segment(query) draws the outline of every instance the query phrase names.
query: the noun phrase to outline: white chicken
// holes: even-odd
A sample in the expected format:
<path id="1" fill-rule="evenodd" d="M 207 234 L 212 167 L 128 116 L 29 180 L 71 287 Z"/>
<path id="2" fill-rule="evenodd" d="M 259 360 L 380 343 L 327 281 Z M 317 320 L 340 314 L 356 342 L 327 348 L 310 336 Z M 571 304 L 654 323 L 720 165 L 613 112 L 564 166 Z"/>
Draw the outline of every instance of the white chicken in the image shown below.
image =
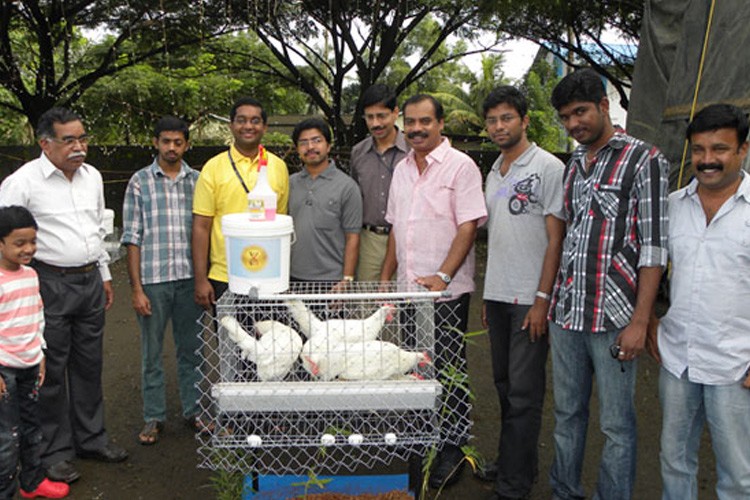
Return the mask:
<path id="1" fill-rule="evenodd" d="M 324 380 L 330 380 L 336 377 L 348 380 L 383 380 L 398 377 L 412 371 L 418 366 L 423 366 L 432 362 L 427 352 L 415 352 L 402 349 L 393 343 L 375 340 L 342 344 L 334 347 L 327 352 L 313 350 L 315 346 L 314 340 L 307 342 L 305 346 L 312 343 L 313 347 L 306 351 L 304 346 L 301 356 L 305 369 L 315 377 Z"/>
<path id="2" fill-rule="evenodd" d="M 309 339 L 322 335 L 328 335 L 332 342 L 362 342 L 376 339 L 385 324 L 393 319 L 395 308 L 392 304 L 386 304 L 377 309 L 372 315 L 363 319 L 332 319 L 324 321 L 320 319 L 299 299 L 286 302 L 292 316 L 299 326 L 303 334 Z"/>
<path id="3" fill-rule="evenodd" d="M 302 349 L 302 339 L 296 331 L 287 325 L 276 321 L 264 321 L 256 322 L 254 326 L 260 336 L 260 340 L 249 334 L 233 316 L 224 315 L 218 320 L 226 330 L 230 339 L 236 343 L 242 352 L 242 357 L 256 364 L 258 377 L 262 381 L 283 379 L 292 368 Z"/>

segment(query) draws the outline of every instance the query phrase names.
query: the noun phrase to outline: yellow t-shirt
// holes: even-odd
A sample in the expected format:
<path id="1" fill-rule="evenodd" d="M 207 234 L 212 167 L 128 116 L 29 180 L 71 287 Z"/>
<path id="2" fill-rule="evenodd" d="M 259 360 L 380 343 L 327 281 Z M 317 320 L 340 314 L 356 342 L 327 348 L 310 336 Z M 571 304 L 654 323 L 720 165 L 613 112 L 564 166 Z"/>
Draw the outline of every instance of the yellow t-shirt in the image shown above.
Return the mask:
<path id="1" fill-rule="evenodd" d="M 224 240 L 221 228 L 221 216 L 228 214 L 245 212 L 247 208 L 247 194 L 233 169 L 226 151 L 206 161 L 195 187 L 193 203 L 193 213 L 214 218 L 211 230 L 210 243 L 210 261 L 209 278 L 218 281 L 227 282 L 228 278 Z M 267 173 L 270 186 L 277 194 L 277 213 L 286 214 L 289 194 L 289 176 L 285 162 L 269 151 Z M 258 156 L 252 159 L 242 155 L 233 145 L 230 150 L 234 162 L 248 189 L 253 190 L 257 179 Z"/>

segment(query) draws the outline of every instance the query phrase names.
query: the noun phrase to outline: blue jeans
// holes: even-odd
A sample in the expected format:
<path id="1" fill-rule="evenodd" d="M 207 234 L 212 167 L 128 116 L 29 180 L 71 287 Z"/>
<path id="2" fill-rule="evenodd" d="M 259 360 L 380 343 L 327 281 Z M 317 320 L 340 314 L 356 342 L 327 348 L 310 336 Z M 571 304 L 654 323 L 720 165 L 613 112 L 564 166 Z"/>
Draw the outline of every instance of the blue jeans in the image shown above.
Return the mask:
<path id="1" fill-rule="evenodd" d="M 198 322 L 203 310 L 194 302 L 194 283 L 192 279 L 187 279 L 163 283 L 144 285 L 144 291 L 151 303 L 152 314 L 148 316 L 137 316 L 141 331 L 142 357 L 142 378 L 143 412 L 145 421 L 155 420 L 162 421 L 166 420 L 166 406 L 164 373 L 161 359 L 162 355 L 164 333 L 168 322 L 171 318 L 177 361 L 179 391 L 183 416 L 190 417 L 199 413 L 198 401 L 201 394 L 197 385 L 200 379 L 199 370 L 202 358 L 200 353 L 201 343 L 201 326 Z"/>
<path id="2" fill-rule="evenodd" d="M 664 500 L 689 500 L 698 498 L 697 472 L 698 468 L 698 453 L 703 425 L 707 421 L 710 430 L 712 447 L 716 458 L 717 478 L 717 497 L 721 500 L 750 498 L 750 444 L 747 439 L 750 434 L 750 390 L 743 388 L 741 381 L 728 385 L 707 385 L 690 382 L 687 378 L 687 370 L 680 379 L 661 367 L 659 382 L 659 394 L 663 413 L 660 458 Z"/>
<path id="3" fill-rule="evenodd" d="M 21 488 L 26 491 L 34 491 L 44 478 L 44 470 L 41 464 L 41 450 L 42 434 L 39 415 L 37 381 L 39 370 L 38 366 L 27 368 L 15 368 L 0 366 L 0 375 L 6 384 L 6 392 L 0 399 L 0 498 L 5 499 L 13 498 L 17 488 L 16 481 L 19 459 L 21 468 L 19 477 Z"/>
<path id="4" fill-rule="evenodd" d="M 601 456 L 596 491 L 593 498 L 605 500 L 631 499 L 635 477 L 636 453 L 636 419 L 633 399 L 637 366 L 635 361 L 621 363 L 611 357 L 609 349 L 619 334 L 619 330 L 597 333 L 590 333 L 563 329 L 554 322 L 550 322 L 550 337 L 553 365 L 553 378 L 556 421 L 554 435 L 555 456 L 550 474 L 550 480 L 554 496 L 561 499 L 585 498 L 581 477 L 589 415 L 589 404 L 592 388 L 593 375 L 596 375 L 600 417 L 600 429 L 606 438 Z"/>

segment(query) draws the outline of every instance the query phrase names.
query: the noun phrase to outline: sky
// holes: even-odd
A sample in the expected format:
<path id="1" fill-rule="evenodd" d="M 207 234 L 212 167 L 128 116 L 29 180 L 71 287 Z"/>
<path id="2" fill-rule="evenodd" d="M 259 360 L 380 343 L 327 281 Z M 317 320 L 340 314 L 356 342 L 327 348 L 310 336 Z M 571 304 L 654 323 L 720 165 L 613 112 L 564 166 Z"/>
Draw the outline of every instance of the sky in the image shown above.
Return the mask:
<path id="1" fill-rule="evenodd" d="M 511 80 L 518 80 L 523 77 L 530 67 L 539 48 L 538 44 L 522 39 L 507 41 L 502 47 L 504 59 L 503 70 L 504 74 Z"/>

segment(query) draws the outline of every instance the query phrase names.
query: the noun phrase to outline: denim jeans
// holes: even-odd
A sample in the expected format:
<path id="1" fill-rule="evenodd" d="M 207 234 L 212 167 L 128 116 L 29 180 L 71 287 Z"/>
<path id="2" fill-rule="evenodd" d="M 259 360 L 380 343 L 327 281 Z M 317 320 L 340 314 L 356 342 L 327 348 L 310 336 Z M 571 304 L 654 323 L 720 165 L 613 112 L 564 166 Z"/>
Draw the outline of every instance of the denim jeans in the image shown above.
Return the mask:
<path id="1" fill-rule="evenodd" d="M 501 496 L 511 498 L 524 498 L 530 493 L 538 471 L 538 441 L 541 425 L 545 389 L 548 340 L 546 336 L 535 342 L 530 342 L 528 332 L 520 330 L 530 306 L 487 300 L 485 304 L 488 322 L 494 383 L 499 397 L 501 413 L 497 461 L 498 473 L 494 489 Z"/>
<path id="2" fill-rule="evenodd" d="M 710 432 L 713 450 L 716 458 L 717 478 L 717 497 L 721 500 L 750 499 L 750 444 L 747 439 L 750 434 L 750 390 L 743 388 L 741 381 L 728 385 L 707 385 L 690 382 L 687 377 L 687 370 L 680 379 L 661 367 L 659 382 L 659 394 L 663 413 L 660 458 L 664 500 L 689 500 L 698 498 L 697 472 L 698 468 L 698 453 L 703 425 L 707 421 Z"/>
<path id="3" fill-rule="evenodd" d="M 164 372 L 162 362 L 162 354 L 164 334 L 168 322 L 171 318 L 177 360 L 179 392 L 184 417 L 191 417 L 199 412 L 198 401 L 200 394 L 197 385 L 200 379 L 199 370 L 202 358 L 200 353 L 201 341 L 200 335 L 201 325 L 197 323 L 203 310 L 194 302 L 194 283 L 192 279 L 188 279 L 156 284 L 144 285 L 144 291 L 151 303 L 152 314 L 148 316 L 137 316 L 141 330 L 143 415 L 145 421 L 155 420 L 162 421 L 166 420 L 166 406 Z"/>
<path id="4" fill-rule="evenodd" d="M 6 385 L 6 392 L 0 399 L 0 498 L 5 499 L 13 498 L 17 488 L 16 481 L 19 459 L 21 467 L 19 478 L 22 490 L 29 491 L 35 490 L 44 478 L 44 470 L 41 464 L 41 448 L 42 434 L 39 416 L 37 381 L 39 371 L 37 366 L 26 368 L 15 368 L 0 366 L 0 373 Z"/>
<path id="5" fill-rule="evenodd" d="M 556 422 L 553 436 L 556 455 L 549 475 L 554 496 L 561 499 L 585 498 L 581 477 L 589 415 L 589 406 L 593 378 L 595 374 L 599 399 L 600 429 L 605 437 L 599 468 L 598 479 L 594 499 L 608 500 L 631 499 L 635 477 L 636 453 L 636 421 L 633 401 L 637 366 L 635 361 L 621 363 L 611 357 L 609 349 L 619 334 L 619 330 L 597 333 L 564 330 L 554 322 L 550 322 L 550 337 L 553 365 L 553 378 Z"/>

